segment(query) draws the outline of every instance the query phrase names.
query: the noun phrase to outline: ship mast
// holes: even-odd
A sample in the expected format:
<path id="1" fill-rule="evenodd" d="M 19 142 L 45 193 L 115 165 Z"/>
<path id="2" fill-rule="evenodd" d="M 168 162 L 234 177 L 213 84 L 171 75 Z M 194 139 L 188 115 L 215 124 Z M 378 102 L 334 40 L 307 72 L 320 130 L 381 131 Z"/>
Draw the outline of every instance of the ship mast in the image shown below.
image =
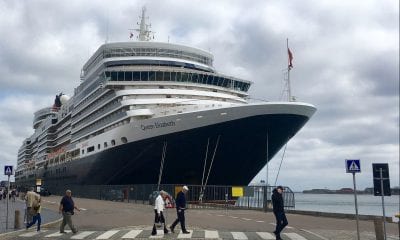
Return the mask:
<path id="1" fill-rule="evenodd" d="M 146 24 L 146 7 L 143 7 L 142 10 L 142 14 L 139 18 L 141 19 L 140 23 L 136 23 L 138 24 L 140 28 L 138 29 L 130 29 L 128 30 L 133 30 L 138 32 L 139 34 L 137 38 L 140 41 L 149 41 L 152 39 L 154 39 L 154 32 L 150 31 L 149 29 L 151 26 L 151 24 Z M 131 38 L 133 36 L 132 32 L 131 34 Z"/>

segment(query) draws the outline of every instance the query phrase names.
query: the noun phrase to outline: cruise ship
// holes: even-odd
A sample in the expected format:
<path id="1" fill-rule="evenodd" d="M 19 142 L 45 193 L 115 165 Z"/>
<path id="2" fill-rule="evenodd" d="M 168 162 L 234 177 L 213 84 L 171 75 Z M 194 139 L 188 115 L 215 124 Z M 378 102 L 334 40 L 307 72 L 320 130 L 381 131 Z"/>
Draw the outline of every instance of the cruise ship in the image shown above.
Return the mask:
<path id="1" fill-rule="evenodd" d="M 35 112 L 33 122 L 34 134 L 24 140 L 19 150 L 15 178 L 17 185 L 34 185 L 37 178 L 46 186 L 85 185 L 151 184 L 247 185 L 266 164 L 305 124 L 317 109 L 313 105 L 294 101 L 281 102 L 251 101 L 248 92 L 252 82 L 220 73 L 213 67 L 213 55 L 209 52 L 196 48 L 177 44 L 149 41 L 153 38 L 143 8 L 137 41 L 106 43 L 99 47 L 82 68 L 80 85 L 75 88 L 73 96 L 57 94 L 54 103 L 49 98 L 49 106 Z"/>

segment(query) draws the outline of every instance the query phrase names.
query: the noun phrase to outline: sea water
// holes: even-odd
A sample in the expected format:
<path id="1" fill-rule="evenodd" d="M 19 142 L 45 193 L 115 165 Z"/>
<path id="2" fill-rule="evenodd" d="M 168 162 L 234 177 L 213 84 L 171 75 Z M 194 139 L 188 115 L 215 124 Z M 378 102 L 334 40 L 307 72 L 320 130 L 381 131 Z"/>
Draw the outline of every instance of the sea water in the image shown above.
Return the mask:
<path id="1" fill-rule="evenodd" d="M 295 193 L 295 209 L 298 210 L 317 211 L 321 212 L 342 213 L 346 213 L 355 214 L 355 209 L 354 194 L 311 194 Z M 381 216 L 383 215 L 382 206 L 382 197 L 377 196 L 362 194 L 357 195 L 358 211 L 359 215 L 372 215 Z M 384 196 L 385 216 L 391 217 L 400 212 L 400 195 L 394 195 L 392 196 Z"/>

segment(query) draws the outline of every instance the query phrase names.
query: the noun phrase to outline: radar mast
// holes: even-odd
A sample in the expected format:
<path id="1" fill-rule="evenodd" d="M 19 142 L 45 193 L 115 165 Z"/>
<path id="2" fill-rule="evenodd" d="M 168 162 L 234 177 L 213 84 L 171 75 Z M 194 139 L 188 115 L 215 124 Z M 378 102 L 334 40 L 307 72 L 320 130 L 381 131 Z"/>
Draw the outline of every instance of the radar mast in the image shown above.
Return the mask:
<path id="1" fill-rule="evenodd" d="M 136 24 L 141 28 L 137 29 L 130 29 L 128 30 L 133 30 L 138 32 L 139 34 L 137 38 L 140 41 L 149 41 L 152 39 L 154 39 L 154 32 L 150 31 L 151 24 L 146 24 L 146 19 L 148 19 L 148 17 L 146 17 L 146 9 L 145 5 L 142 9 L 142 15 L 139 17 L 141 22 Z M 130 36 L 132 39 L 133 35 L 132 32 Z"/>

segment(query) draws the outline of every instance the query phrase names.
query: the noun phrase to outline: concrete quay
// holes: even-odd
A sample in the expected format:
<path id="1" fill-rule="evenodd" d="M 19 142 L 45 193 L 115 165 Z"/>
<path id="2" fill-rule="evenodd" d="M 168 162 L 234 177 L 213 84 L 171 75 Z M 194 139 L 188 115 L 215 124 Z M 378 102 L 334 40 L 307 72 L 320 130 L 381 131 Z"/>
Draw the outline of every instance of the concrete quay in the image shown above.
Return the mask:
<path id="1" fill-rule="evenodd" d="M 28 230 L 20 230 L 0 235 L 0 240 L 19 239 L 29 240 L 34 239 L 138 239 L 219 239 L 274 239 L 273 232 L 275 228 L 275 219 L 271 212 L 266 213 L 253 210 L 226 210 L 204 209 L 187 209 L 186 214 L 186 223 L 191 235 L 182 235 L 178 226 L 175 233 L 164 234 L 160 232 L 156 237 L 150 235 L 153 219 L 153 214 L 152 206 L 140 203 L 115 202 L 80 198 L 74 198 L 75 203 L 82 210 L 73 216 L 74 223 L 78 228 L 79 232 L 74 235 L 72 233 L 58 234 L 59 221 L 42 225 L 42 231 L 38 233 L 34 231 L 35 226 Z M 356 239 L 356 224 L 354 220 L 302 215 L 288 213 L 287 217 L 290 225 L 283 231 L 282 238 L 286 240 L 345 240 Z M 360 223 L 361 239 L 366 240 L 375 239 L 374 222 L 362 220 Z M 61 196 L 43 197 L 42 206 L 54 214 L 58 214 L 58 206 Z M 387 223 L 387 235 L 390 240 L 398 239 L 398 224 Z M 171 224 L 176 218 L 176 209 L 167 209 L 166 214 L 167 225 Z"/>

